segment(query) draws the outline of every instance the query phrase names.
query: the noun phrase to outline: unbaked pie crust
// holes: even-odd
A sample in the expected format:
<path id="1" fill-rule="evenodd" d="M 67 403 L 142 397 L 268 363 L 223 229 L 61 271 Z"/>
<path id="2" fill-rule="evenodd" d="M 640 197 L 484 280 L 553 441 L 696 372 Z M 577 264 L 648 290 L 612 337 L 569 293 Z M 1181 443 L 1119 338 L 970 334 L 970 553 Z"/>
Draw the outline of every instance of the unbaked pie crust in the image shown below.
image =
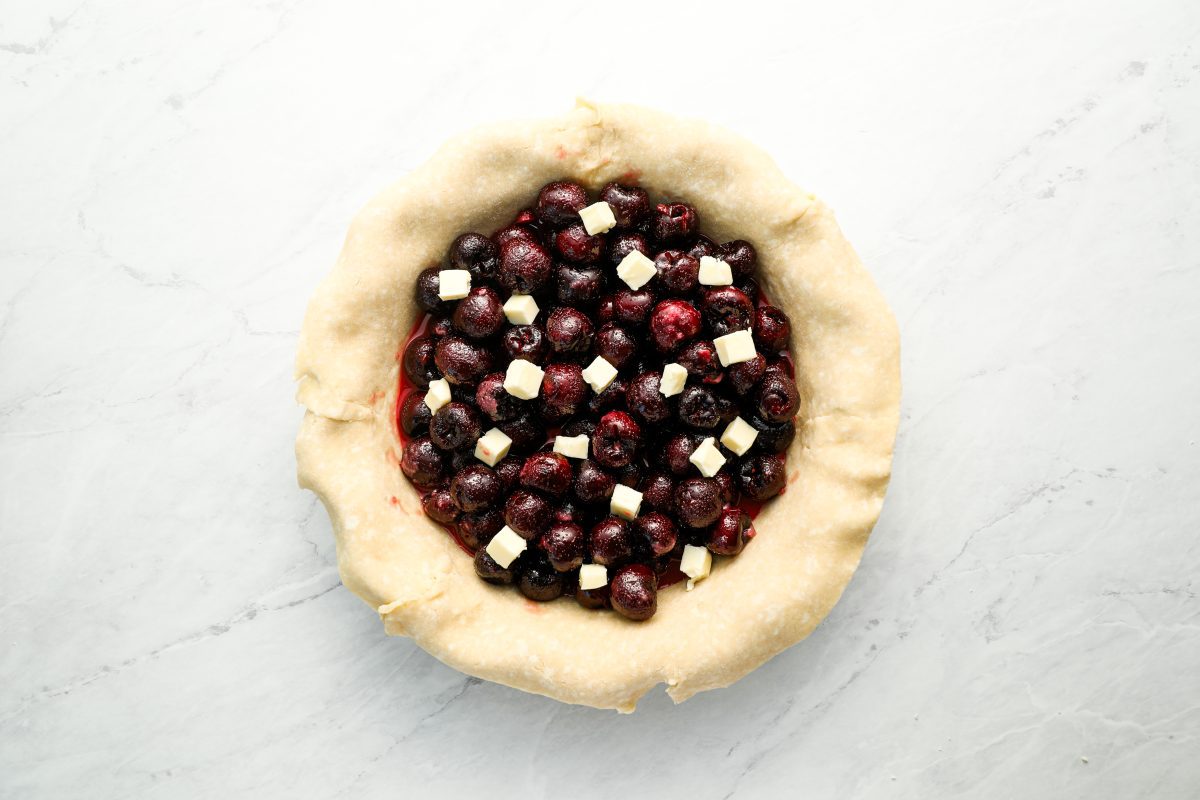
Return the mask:
<path id="1" fill-rule="evenodd" d="M 468 674 L 567 702 L 631 712 L 642 695 L 661 682 L 676 703 L 704 690 L 727 686 L 810 633 L 836 603 L 854 570 L 883 503 L 900 411 L 899 338 L 893 315 L 824 204 L 786 179 L 767 154 L 745 140 L 709 124 L 631 106 L 582 104 L 563 117 L 486 126 L 449 141 L 431 160 L 374 198 L 354 219 L 337 264 L 316 291 L 306 312 L 297 358 L 298 400 L 307 408 L 296 444 L 299 482 L 322 498 L 336 533 L 339 571 L 344 584 L 378 611 L 389 634 L 406 635 L 435 657 Z M 441 526 L 423 516 L 419 496 L 397 466 L 400 447 L 395 421 L 400 349 L 421 311 L 412 300 L 417 272 L 442 260 L 450 242 L 463 231 L 492 231 L 506 224 L 549 180 L 577 180 L 593 192 L 611 180 L 635 180 L 655 197 L 685 198 L 696 207 L 704 231 L 718 242 L 738 236 L 756 245 L 762 288 L 793 322 L 792 354 L 803 401 L 787 461 L 788 486 L 756 519 L 757 536 L 736 559 L 718 559 L 712 576 L 687 593 L 680 585 L 661 591 L 657 615 L 640 624 L 565 600 L 541 604 L 477 579 L 470 559 Z"/>

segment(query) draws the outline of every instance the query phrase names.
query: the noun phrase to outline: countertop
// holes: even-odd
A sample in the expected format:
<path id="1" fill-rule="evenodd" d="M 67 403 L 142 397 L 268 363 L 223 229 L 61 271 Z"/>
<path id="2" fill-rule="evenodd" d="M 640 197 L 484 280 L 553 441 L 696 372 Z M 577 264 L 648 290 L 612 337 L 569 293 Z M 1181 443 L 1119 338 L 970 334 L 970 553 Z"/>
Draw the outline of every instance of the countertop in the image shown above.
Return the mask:
<path id="1" fill-rule="evenodd" d="M 1182 2 L 1033 2 L 984 7 L 952 2 L 837 4 L 496 4 L 479 8 L 322 0 L 178 3 L 10 2 L 0 23 L 0 795 L 7 797 L 520 797 L 1187 798 L 1200 791 L 1200 536 L 1200 102 L 1200 5 Z M 767 148 L 790 176 L 828 201 L 897 314 L 903 338 L 904 402 L 892 482 L 882 516 L 845 596 L 815 634 L 732 687 L 676 705 L 656 690 L 631 717 L 562 704 L 459 675 L 402 638 L 385 638 L 375 614 L 339 584 L 329 522 L 314 496 L 297 489 L 292 443 L 302 411 L 293 402 L 292 361 L 305 302 L 334 261 L 352 214 L 376 191 L 420 163 L 449 135 L 488 120 L 562 112 L 579 96 L 650 105 L 723 123 Z"/>

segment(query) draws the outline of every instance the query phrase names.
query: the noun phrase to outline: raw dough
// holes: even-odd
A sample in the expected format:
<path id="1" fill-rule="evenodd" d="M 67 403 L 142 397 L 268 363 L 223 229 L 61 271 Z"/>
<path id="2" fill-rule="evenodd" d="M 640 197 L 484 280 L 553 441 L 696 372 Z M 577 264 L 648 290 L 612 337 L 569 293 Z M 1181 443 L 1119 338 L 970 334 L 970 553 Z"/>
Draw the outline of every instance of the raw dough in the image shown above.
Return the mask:
<path id="1" fill-rule="evenodd" d="M 560 118 L 492 125 L 453 139 L 425 164 L 372 200 L 355 218 L 335 268 L 317 289 L 305 317 L 297 359 L 298 398 L 307 408 L 296 445 L 300 485 L 319 494 L 336 530 L 339 570 L 344 584 L 378 611 L 389 634 L 410 636 L 433 656 L 466 673 L 568 702 L 632 712 L 639 697 L 661 682 L 676 703 L 704 690 L 727 686 L 810 633 L 837 601 L 855 569 L 884 499 L 898 419 L 900 392 L 898 331 L 887 305 L 824 205 L 788 181 L 766 154 L 740 137 L 707 124 L 638 107 L 582 104 Z M 560 177 L 580 181 L 594 192 L 611 180 L 635 180 L 655 197 L 681 198 L 697 207 L 702 230 L 718 241 L 741 236 L 758 248 L 762 288 L 792 317 L 793 349 L 802 401 L 797 437 L 789 453 L 787 491 L 766 506 L 755 522 L 759 534 L 738 558 L 717 560 L 711 576 L 686 593 L 681 585 L 662 591 L 656 616 L 644 624 L 581 608 L 567 599 L 541 605 L 477 579 L 471 562 L 441 527 L 423 516 L 417 493 L 398 469 L 399 444 L 394 422 L 400 349 L 419 312 L 411 297 L 417 272 L 442 260 L 449 244 L 460 232 L 496 230 L 532 201 L 541 185 Z"/>

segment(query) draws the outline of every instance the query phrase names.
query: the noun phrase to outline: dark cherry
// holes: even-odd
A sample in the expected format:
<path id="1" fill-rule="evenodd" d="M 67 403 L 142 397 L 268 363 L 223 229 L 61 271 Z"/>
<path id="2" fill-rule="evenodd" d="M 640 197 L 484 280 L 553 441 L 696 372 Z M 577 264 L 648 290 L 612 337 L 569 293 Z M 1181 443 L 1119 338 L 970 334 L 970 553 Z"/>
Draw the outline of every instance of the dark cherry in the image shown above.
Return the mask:
<path id="1" fill-rule="evenodd" d="M 723 502 L 727 505 L 737 505 L 740 499 L 740 489 L 737 481 L 730 472 L 723 470 L 713 476 L 713 480 L 716 481 Z"/>
<path id="2" fill-rule="evenodd" d="M 569 461 L 559 453 L 547 452 L 538 452 L 528 457 L 520 472 L 520 482 L 522 486 L 542 491 L 554 497 L 561 497 L 571 485 L 573 476 Z"/>
<path id="3" fill-rule="evenodd" d="M 597 321 L 603 324 L 612 321 L 616 319 L 615 304 L 615 295 L 605 295 L 600 300 L 597 306 L 594 314 Z"/>
<path id="4" fill-rule="evenodd" d="M 739 554 L 752 534 L 752 522 L 748 514 L 737 508 L 727 508 L 722 510 L 717 520 L 709 532 L 707 546 L 710 551 L 717 555 L 732 556 Z"/>
<path id="5" fill-rule="evenodd" d="M 800 398 L 796 385 L 791 379 L 775 375 L 771 375 L 763 378 L 753 395 L 756 409 L 763 420 L 772 423 L 781 423 L 794 417 L 800 405 Z"/>
<path id="6" fill-rule="evenodd" d="M 545 442 L 545 432 L 543 426 L 530 415 L 526 414 L 514 419 L 498 423 L 497 427 L 512 440 L 511 451 L 519 454 L 525 454 L 534 451 Z"/>
<path id="7" fill-rule="evenodd" d="M 453 314 L 453 323 L 455 328 L 469 338 L 480 339 L 492 336 L 499 331 L 505 322 L 505 318 L 500 297 L 496 290 L 488 286 L 479 286 L 471 289 L 467 297 L 458 302 Z"/>
<path id="8" fill-rule="evenodd" d="M 436 360 L 436 343 L 429 337 L 423 336 L 415 338 L 409 342 L 405 349 L 402 360 L 405 374 L 414 385 L 423 389 L 428 387 L 429 382 L 441 376 Z"/>
<path id="9" fill-rule="evenodd" d="M 568 305 L 589 305 L 599 300 L 605 289 L 606 281 L 604 273 L 598 268 L 567 264 L 558 264 L 555 269 L 555 279 L 556 295 L 559 302 Z"/>
<path id="10" fill-rule="evenodd" d="M 561 504 L 553 513 L 553 523 L 573 522 L 581 525 L 585 525 L 596 516 L 591 510 L 572 500 L 568 499 Z"/>
<path id="11" fill-rule="evenodd" d="M 496 464 L 493 470 L 501 481 L 502 495 L 510 492 L 518 485 L 520 471 L 524 464 L 524 459 L 519 456 L 509 455 Z"/>
<path id="12" fill-rule="evenodd" d="M 427 495 L 422 501 L 422 506 L 425 514 L 437 522 L 448 525 L 454 522 L 459 517 L 459 510 L 455 504 L 449 491 L 445 489 L 437 489 Z"/>
<path id="13" fill-rule="evenodd" d="M 635 488 L 639 486 L 643 478 L 645 470 L 641 464 L 640 459 L 636 459 L 634 462 L 626 466 L 615 470 L 615 476 L 617 483 L 626 485 L 631 488 Z"/>
<path id="14" fill-rule="evenodd" d="M 601 326 L 595 337 L 595 352 L 619 370 L 632 360 L 638 354 L 638 342 L 636 337 L 626 328 L 616 323 L 608 322 Z"/>
<path id="15" fill-rule="evenodd" d="M 445 456 L 433 443 L 429 437 L 420 437 L 410 440 L 405 446 L 400 464 L 402 471 L 417 488 L 433 488 L 443 480 L 445 475 Z"/>
<path id="16" fill-rule="evenodd" d="M 750 330 L 755 314 L 755 309 L 753 300 L 740 290 L 731 286 L 721 286 L 705 289 L 701 295 L 700 309 L 704 320 L 713 337 L 723 336 L 738 330 Z"/>
<path id="17" fill-rule="evenodd" d="M 675 524 L 666 514 L 657 511 L 639 516 L 633 523 L 634 530 L 646 538 L 651 552 L 656 557 L 670 553 L 675 548 L 677 537 L 677 532 Z"/>
<path id="18" fill-rule="evenodd" d="M 660 390 L 661 373 L 657 371 L 647 371 L 637 375 L 630 380 L 626 395 L 626 403 L 629 410 L 648 423 L 660 423 L 669 419 L 673 413 L 668 398 L 663 395 Z"/>
<path id="19" fill-rule="evenodd" d="M 514 326 L 504 331 L 501 338 L 501 346 L 510 359 L 523 359 L 539 365 L 544 363 L 549 351 L 549 347 L 544 330 L 536 324 Z"/>
<path id="20" fill-rule="evenodd" d="M 608 585 L 591 590 L 576 589 L 575 596 L 576 601 L 584 608 L 591 610 L 597 610 L 607 608 L 610 602 L 610 593 Z"/>
<path id="21" fill-rule="evenodd" d="M 606 257 L 610 265 L 614 267 L 618 266 L 630 252 L 637 251 L 650 258 L 650 247 L 645 237 L 640 233 L 629 231 L 612 234 L 608 246 Z"/>
<path id="22" fill-rule="evenodd" d="M 490 468 L 480 464 L 461 469 L 450 482 L 449 492 L 454 503 L 461 511 L 469 513 L 478 511 L 495 503 L 499 497 L 501 488 L 500 480 Z"/>
<path id="23" fill-rule="evenodd" d="M 468 448 L 449 452 L 447 454 L 448 459 L 447 474 L 453 476 L 463 469 L 481 463 L 474 457 L 473 448 Z"/>
<path id="24" fill-rule="evenodd" d="M 734 364 L 727 368 L 728 384 L 737 395 L 746 395 L 765 375 L 767 361 L 761 353 L 756 353 L 753 359 Z"/>
<path id="25" fill-rule="evenodd" d="M 631 227 L 643 221 L 649 216 L 652 208 L 647 191 L 641 187 L 624 185 L 613 182 L 606 185 L 601 189 L 600 200 L 608 204 L 612 210 L 618 226 L 625 227 Z"/>
<path id="26" fill-rule="evenodd" d="M 519 239 L 536 242 L 538 241 L 538 235 L 535 227 L 529 224 L 529 220 L 520 221 L 523 217 L 519 216 L 517 221 L 493 233 L 491 238 L 498 248 L 502 248 L 508 242 Z"/>
<path id="27" fill-rule="evenodd" d="M 583 379 L 581 367 L 577 364 L 556 363 L 546 366 L 538 402 L 541 415 L 546 419 L 553 422 L 564 420 L 576 414 L 585 403 L 590 391 Z"/>
<path id="28" fill-rule="evenodd" d="M 741 290 L 748 296 L 757 300 L 761 298 L 761 290 L 756 280 L 751 277 L 746 277 L 742 278 L 735 278 L 734 285 Z"/>
<path id="29" fill-rule="evenodd" d="M 698 285 L 699 261 L 690 254 L 677 250 L 666 250 L 659 253 L 653 261 L 657 270 L 657 284 L 666 295 L 683 296 L 695 291 Z"/>
<path id="30" fill-rule="evenodd" d="M 582 224 L 574 224 L 563 228 L 556 233 L 554 239 L 554 247 L 557 254 L 569 261 L 581 264 L 593 264 L 600 260 L 605 244 L 605 238 L 601 235 L 589 235 Z"/>
<path id="31" fill-rule="evenodd" d="M 705 235 L 701 234 L 697 238 L 695 242 L 688 250 L 688 254 L 698 259 L 704 256 L 714 257 L 718 256 L 719 250 L 718 245 Z"/>
<path id="32" fill-rule="evenodd" d="M 594 433 L 596 426 L 596 420 L 590 419 L 586 417 L 581 417 L 565 424 L 561 430 L 561 435 L 574 437 L 582 434 L 591 437 Z"/>
<path id="33" fill-rule="evenodd" d="M 784 453 L 795 439 L 796 427 L 794 418 L 778 424 L 768 423 L 752 415 L 746 419 L 748 423 L 758 431 L 753 446 L 754 450 L 773 454 Z"/>
<path id="34" fill-rule="evenodd" d="M 553 263 L 550 255 L 542 245 L 534 239 L 518 237 L 506 240 L 500 247 L 500 268 L 498 279 L 503 286 L 511 291 L 523 293 L 533 293 L 546 284 L 551 275 Z"/>
<path id="35" fill-rule="evenodd" d="M 627 325 L 636 326 L 643 325 L 649 316 L 655 300 L 654 294 L 647 289 L 633 290 L 626 288 L 618 291 L 613 297 L 614 319 Z"/>
<path id="36" fill-rule="evenodd" d="M 435 364 L 445 378 L 452 383 L 474 386 L 485 375 L 491 371 L 493 362 L 491 352 L 487 349 L 452 334 L 441 339 L 437 343 L 435 351 Z"/>
<path id="37" fill-rule="evenodd" d="M 764 377 L 768 377 L 773 376 L 793 380 L 794 378 L 794 371 L 792 363 L 788 358 L 781 356 L 777 356 L 767 359 L 767 365 L 764 373 Z"/>
<path id="38" fill-rule="evenodd" d="M 505 525 L 502 510 L 493 506 L 479 512 L 460 516 L 456 527 L 460 540 L 470 550 L 475 551 L 486 545 L 491 539 Z"/>
<path id="39" fill-rule="evenodd" d="M 588 537 L 588 547 L 592 562 L 606 566 L 621 564 L 629 560 L 634 555 L 634 543 L 627 523 L 619 518 L 610 515 L 593 526 Z"/>
<path id="40" fill-rule="evenodd" d="M 598 394 L 593 394 L 588 401 L 587 406 L 590 411 L 595 414 L 601 414 L 606 411 L 615 408 L 620 408 L 624 406 L 627 387 L 626 381 L 618 376 L 605 390 Z"/>
<path id="41" fill-rule="evenodd" d="M 450 402 L 440 408 L 434 414 L 430 423 L 430 437 L 434 444 L 444 450 L 458 450 L 474 445 L 482 433 L 482 424 L 478 413 L 473 406 L 459 402 Z"/>
<path id="42" fill-rule="evenodd" d="M 427 268 L 419 273 L 415 283 L 415 299 L 419 307 L 429 313 L 435 313 L 441 310 L 445 304 L 439 296 L 440 282 L 438 275 L 440 268 L 435 266 Z"/>
<path id="43" fill-rule="evenodd" d="M 683 203 L 664 203 L 657 205 L 653 219 L 653 232 L 656 239 L 659 243 L 664 245 L 689 243 L 696 233 L 698 225 L 698 217 L 694 209 L 690 205 Z"/>
<path id="44" fill-rule="evenodd" d="M 699 442 L 691 433 L 676 433 L 666 440 L 660 452 L 660 458 L 664 467 L 673 475 L 680 476 L 690 473 L 693 466 L 689 459 Z"/>
<path id="45" fill-rule="evenodd" d="M 586 459 L 579 463 L 578 471 L 573 484 L 573 494 L 581 502 L 587 504 L 594 504 L 607 501 L 611 496 L 617 481 L 591 459 Z"/>
<path id="46" fill-rule="evenodd" d="M 561 306 L 551 312 L 546 324 L 546 335 L 552 349 L 559 353 L 585 353 L 590 350 L 594 335 L 594 329 L 591 321 L 586 314 L 574 308 Z"/>
<path id="47" fill-rule="evenodd" d="M 734 240 L 720 245 L 719 252 L 719 258 L 729 264 L 735 278 L 745 278 L 753 274 L 757 266 L 757 254 L 755 248 L 750 243 L 743 240 Z"/>
<path id="48" fill-rule="evenodd" d="M 427 432 L 432 413 L 424 401 L 424 392 L 417 390 L 407 394 L 400 405 L 399 416 L 400 427 L 406 436 L 418 436 Z"/>
<path id="49" fill-rule="evenodd" d="M 714 384 L 722 381 L 724 374 L 715 346 L 711 341 L 699 340 L 686 344 L 677 355 L 674 360 L 685 368 L 691 377 L 700 379 L 703 383 Z"/>
<path id="50" fill-rule="evenodd" d="M 428 328 L 430 335 L 436 339 L 439 339 L 453 332 L 454 328 L 453 321 L 450 317 L 437 317 L 432 320 Z"/>
<path id="51" fill-rule="evenodd" d="M 675 482 L 670 475 L 659 473 L 654 473 L 644 480 L 641 490 L 643 507 L 657 511 L 670 512 L 673 507 L 673 495 L 675 487 Z"/>
<path id="52" fill-rule="evenodd" d="M 674 351 L 681 345 L 699 334 L 702 322 L 701 315 L 691 303 L 680 299 L 668 299 L 657 304 L 651 313 L 649 323 L 651 338 L 660 352 L 667 353 Z"/>
<path id="53" fill-rule="evenodd" d="M 504 387 L 505 373 L 497 372 L 486 375 L 479 383 L 474 394 L 474 401 L 479 410 L 491 420 L 497 422 L 514 418 L 521 413 L 520 401 L 508 393 Z"/>
<path id="54" fill-rule="evenodd" d="M 579 211 L 588 205 L 588 198 L 586 190 L 578 184 L 568 181 L 557 181 L 546 184 L 539 192 L 535 210 L 538 220 L 555 227 L 579 222 Z"/>
<path id="55" fill-rule="evenodd" d="M 610 411 L 603 415 L 599 421 L 591 443 L 593 457 L 600 465 L 615 469 L 628 466 L 636 456 L 641 443 L 642 432 L 640 427 L 628 413 L 621 411 Z"/>
<path id="56" fill-rule="evenodd" d="M 690 385 L 685 387 L 679 397 L 678 415 L 681 421 L 690 426 L 704 430 L 710 430 L 720 423 L 729 403 L 714 392 L 708 385 Z"/>
<path id="57" fill-rule="evenodd" d="M 525 539 L 531 539 L 543 532 L 550 523 L 553 510 L 549 501 L 535 492 L 524 490 L 517 490 L 510 495 L 506 501 L 504 515 L 506 524 L 513 530 Z"/>
<path id="58" fill-rule="evenodd" d="M 479 233 L 465 233 L 455 239 L 448 250 L 447 257 L 452 268 L 467 270 L 472 274 L 473 281 L 479 282 L 494 279 L 499 265 L 499 252 L 495 242 Z"/>
<path id="59" fill-rule="evenodd" d="M 644 564 L 630 564 L 617 572 L 610 582 L 610 596 L 613 609 L 631 620 L 642 621 L 653 616 L 657 608 L 657 579 L 652 569 Z"/>
<path id="60" fill-rule="evenodd" d="M 755 501 L 763 501 L 775 496 L 784 488 L 786 481 L 786 469 L 782 457 L 778 455 L 756 454 L 741 461 L 737 468 L 737 475 L 740 487 L 744 495 Z"/>
<path id="61" fill-rule="evenodd" d="M 503 585 L 513 584 L 515 577 L 513 570 L 501 567 L 481 546 L 476 552 L 474 558 L 474 566 L 476 574 L 485 581 L 492 584 Z"/>
<path id="62" fill-rule="evenodd" d="M 539 542 L 541 549 L 545 552 L 551 566 L 558 572 L 568 572 L 578 568 L 583 562 L 587 543 L 583 528 L 574 522 L 561 522 L 550 526 L 542 535 Z"/>
<path id="63" fill-rule="evenodd" d="M 675 504 L 679 520 L 685 525 L 694 528 L 701 528 L 712 524 L 717 518 L 723 506 L 720 490 L 716 482 L 709 478 L 686 478 L 679 483 L 675 491 Z"/>
<path id="64" fill-rule="evenodd" d="M 787 349 L 789 342 L 791 330 L 790 320 L 784 311 L 774 306 L 767 306 L 759 307 L 755 312 L 753 320 L 753 334 L 756 345 L 759 349 L 769 352 L 781 352 Z"/>

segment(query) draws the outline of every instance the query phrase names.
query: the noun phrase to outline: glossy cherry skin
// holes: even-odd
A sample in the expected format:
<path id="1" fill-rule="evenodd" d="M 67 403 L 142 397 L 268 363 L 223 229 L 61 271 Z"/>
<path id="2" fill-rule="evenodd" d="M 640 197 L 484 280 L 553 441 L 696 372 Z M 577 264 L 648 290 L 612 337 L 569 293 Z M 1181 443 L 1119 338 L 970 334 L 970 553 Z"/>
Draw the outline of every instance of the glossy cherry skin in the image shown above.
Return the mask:
<path id="1" fill-rule="evenodd" d="M 752 500 L 761 502 L 777 495 L 784 488 L 787 479 L 785 466 L 781 456 L 765 454 L 755 454 L 741 461 L 737 469 L 737 475 L 740 487 L 744 495 Z"/>
<path id="2" fill-rule="evenodd" d="M 547 452 L 538 452 L 528 457 L 520 472 L 520 482 L 522 486 L 541 491 L 553 497 L 562 497 L 571 486 L 573 476 L 570 464 L 566 458 L 559 453 Z"/>
<path id="3" fill-rule="evenodd" d="M 634 542 L 627 522 L 617 517 L 609 516 L 594 525 L 589 533 L 588 546 L 592 562 L 606 566 L 616 565 L 627 562 L 634 555 Z"/>
<path id="4" fill-rule="evenodd" d="M 579 567 L 583 562 L 587 547 L 587 538 L 582 527 L 574 522 L 561 522 L 551 525 L 542 535 L 539 542 L 540 548 L 545 552 L 550 563 L 555 570 L 561 572 L 569 572 Z"/>
<path id="5" fill-rule="evenodd" d="M 546 224 L 556 227 L 579 222 L 579 211 L 588 205 L 588 198 L 586 190 L 578 184 L 568 181 L 556 181 L 547 184 L 539 191 L 535 211 L 537 218 Z"/>
<path id="6" fill-rule="evenodd" d="M 694 528 L 705 527 L 715 522 L 723 506 L 720 490 L 716 482 L 708 478 L 687 478 L 679 483 L 675 491 L 675 504 L 678 517 L 684 525 Z"/>
<path id="7" fill-rule="evenodd" d="M 708 549 L 717 555 L 732 556 L 739 554 L 743 549 L 748 539 L 752 534 L 752 522 L 749 516 L 739 508 L 727 508 L 722 510 L 717 520 L 709 531 L 707 545 Z"/>
<path id="8" fill-rule="evenodd" d="M 653 616 L 657 609 L 657 578 L 650 568 L 642 564 L 631 564 L 619 570 L 610 582 L 610 597 L 612 608 L 631 620 L 644 621 Z"/>
<path id="9" fill-rule="evenodd" d="M 628 466 L 636 456 L 640 447 L 642 435 L 641 428 L 628 413 L 620 411 L 610 411 L 600 418 L 591 442 L 593 458 L 603 466 L 615 469 Z"/>

